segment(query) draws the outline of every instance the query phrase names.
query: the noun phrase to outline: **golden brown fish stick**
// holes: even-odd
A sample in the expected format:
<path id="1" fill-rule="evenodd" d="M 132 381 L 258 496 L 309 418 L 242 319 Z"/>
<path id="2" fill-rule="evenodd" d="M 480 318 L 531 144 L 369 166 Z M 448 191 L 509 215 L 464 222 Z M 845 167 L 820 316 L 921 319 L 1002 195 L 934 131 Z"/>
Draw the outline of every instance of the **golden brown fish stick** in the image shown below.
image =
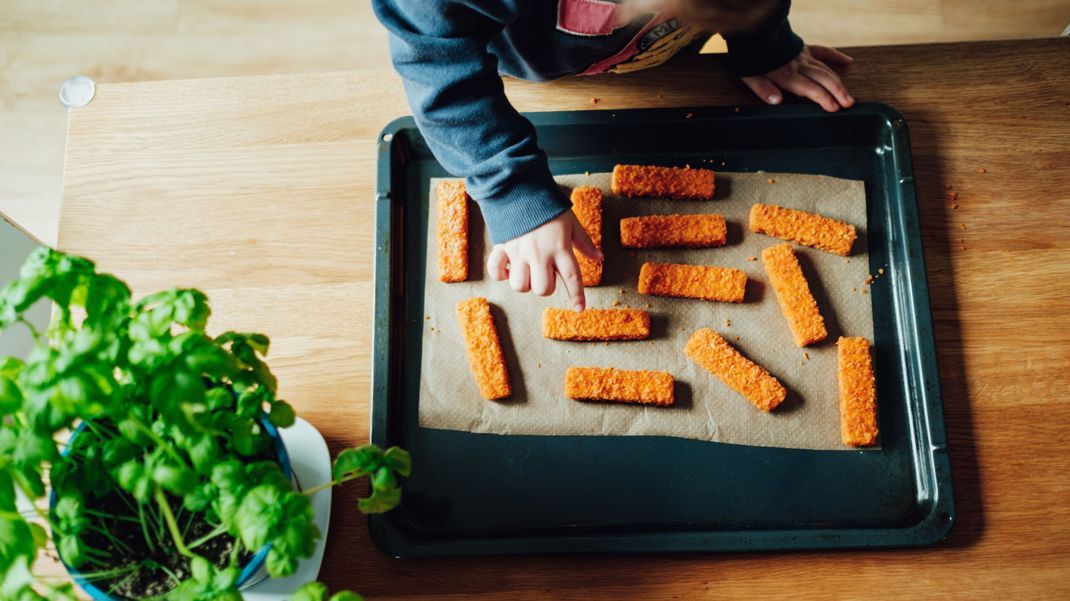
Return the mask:
<path id="1" fill-rule="evenodd" d="M 610 401 L 666 406 L 672 405 L 674 401 L 674 379 L 670 373 L 655 371 L 634 371 L 609 368 L 581 367 L 571 367 L 566 370 L 565 393 L 568 398 L 579 400 Z"/>
<path id="2" fill-rule="evenodd" d="M 630 197 L 653 197 L 677 199 L 693 199 L 708 200 L 713 198 L 715 187 L 715 172 L 711 170 L 701 169 L 632 165 L 615 165 L 612 176 L 612 190 L 614 194 Z"/>
<path id="3" fill-rule="evenodd" d="M 790 243 L 784 243 L 765 249 L 762 253 L 762 261 L 783 314 L 787 320 L 797 346 L 806 346 L 823 340 L 828 336 L 824 322 Z"/>
<path id="4" fill-rule="evenodd" d="M 849 254 L 856 237 L 856 231 L 853 225 L 820 215 L 774 205 L 756 204 L 751 207 L 749 222 L 749 228 L 753 231 L 845 256 Z"/>
<path id="5" fill-rule="evenodd" d="M 599 188 L 590 186 L 583 186 L 573 189 L 571 196 L 573 211 L 579 222 L 598 249 L 602 251 L 602 225 L 603 221 L 602 198 L 602 193 Z M 591 259 L 579 251 L 573 250 L 580 268 L 582 282 L 583 286 L 596 286 L 600 284 L 603 268 L 603 261 Z"/>
<path id="6" fill-rule="evenodd" d="M 742 270 L 721 267 L 678 264 L 644 263 L 640 271 L 638 289 L 640 293 L 658 296 L 683 297 L 725 302 L 743 302 L 747 277 Z"/>
<path id="7" fill-rule="evenodd" d="M 625 218 L 620 221 L 620 234 L 621 246 L 627 248 L 705 248 L 722 246 L 726 243 L 727 230 L 724 216 L 716 214 L 692 214 L 690 215 L 657 215 Z"/>
<path id="8" fill-rule="evenodd" d="M 685 354 L 696 363 L 717 377 L 760 409 L 767 411 L 771 411 L 781 404 L 786 396 L 786 390 L 781 383 L 766 370 L 743 356 L 717 333 L 707 328 L 702 328 L 694 333 L 685 346 Z"/>
<path id="9" fill-rule="evenodd" d="M 458 320 L 465 339 L 470 367 L 482 396 L 489 400 L 505 398 L 511 395 L 511 386 L 500 341 L 487 299 L 480 297 L 474 297 L 458 303 L 456 309 Z"/>
<path id="10" fill-rule="evenodd" d="M 628 340 L 648 339 L 650 332 L 650 317 L 647 311 L 635 309 L 586 309 L 580 313 L 567 309 L 552 307 L 545 309 L 543 323 L 543 336 L 548 339 L 577 341 Z"/>
<path id="11" fill-rule="evenodd" d="M 870 346 L 867 339 L 859 337 L 840 337 L 837 343 L 841 428 L 841 437 L 846 446 L 870 446 L 875 444 L 878 434 L 876 393 Z"/>
<path id="12" fill-rule="evenodd" d="M 457 282 L 466 281 L 468 274 L 468 197 L 462 180 L 448 180 L 440 183 L 436 191 L 438 202 L 438 211 L 437 234 L 439 279 L 443 282 Z"/>

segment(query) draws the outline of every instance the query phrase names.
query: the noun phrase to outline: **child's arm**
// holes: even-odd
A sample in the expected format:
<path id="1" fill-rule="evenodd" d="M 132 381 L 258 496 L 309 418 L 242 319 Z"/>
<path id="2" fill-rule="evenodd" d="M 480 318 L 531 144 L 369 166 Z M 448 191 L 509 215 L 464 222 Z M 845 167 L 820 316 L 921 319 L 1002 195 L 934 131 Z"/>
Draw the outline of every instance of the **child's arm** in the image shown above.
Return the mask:
<path id="1" fill-rule="evenodd" d="M 841 108 L 848 108 L 854 104 L 854 100 L 847 91 L 840 78 L 829 65 L 848 65 L 854 60 L 835 49 L 819 46 L 808 46 L 792 31 L 787 18 L 791 6 L 788 0 L 759 26 L 748 31 L 725 36 L 729 51 L 728 60 L 730 69 L 759 97 L 770 104 L 779 104 L 782 100 L 781 89 L 812 100 L 827 111 L 834 112 Z"/>
<path id="2" fill-rule="evenodd" d="M 553 293 L 557 272 L 563 277 L 573 306 L 584 307 L 585 301 L 572 246 L 587 254 L 598 254 L 570 210 L 571 203 L 551 175 L 545 154 L 537 147 L 534 127 L 509 104 L 497 68 L 497 59 L 486 49 L 489 42 L 520 13 L 520 0 L 492 0 L 439 1 L 423 0 L 374 0 L 374 12 L 390 32 L 389 43 L 394 66 L 403 79 L 412 113 L 433 154 L 450 173 L 464 176 L 469 194 L 478 202 L 495 246 L 488 265 L 491 276 L 499 280 L 508 278 L 513 289 L 545 295 Z"/>

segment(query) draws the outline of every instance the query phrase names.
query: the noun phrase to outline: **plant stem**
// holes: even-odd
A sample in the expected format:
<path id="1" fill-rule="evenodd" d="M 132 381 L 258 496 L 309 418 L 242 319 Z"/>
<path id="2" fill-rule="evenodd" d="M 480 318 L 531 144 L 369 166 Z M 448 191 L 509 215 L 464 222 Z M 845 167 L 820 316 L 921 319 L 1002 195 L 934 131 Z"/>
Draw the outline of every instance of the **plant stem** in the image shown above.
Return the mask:
<path id="1" fill-rule="evenodd" d="M 205 535 L 191 543 L 188 546 L 191 550 L 227 532 L 224 526 L 219 526 L 211 532 Z"/>
<path id="2" fill-rule="evenodd" d="M 158 488 L 155 492 L 155 497 L 161 513 L 167 525 L 177 550 L 183 555 L 191 559 L 199 557 L 188 548 L 183 540 L 176 521 L 163 491 Z"/>
<path id="3" fill-rule="evenodd" d="M 148 526 L 146 522 L 144 511 L 144 505 L 138 502 L 137 508 L 143 536 L 151 552 L 156 553 L 156 546 L 149 534 Z"/>
<path id="4" fill-rule="evenodd" d="M 39 330 L 29 321 L 20 315 L 16 321 L 25 325 L 28 329 L 34 340 L 36 345 L 39 345 L 41 341 L 41 335 Z"/>
<path id="5" fill-rule="evenodd" d="M 369 474 L 356 474 L 354 475 L 348 475 L 342 478 L 336 479 L 330 481 L 301 491 L 302 494 L 309 496 L 321 491 L 362 477 Z"/>
<path id="6" fill-rule="evenodd" d="M 127 418 L 131 420 L 139 430 L 152 440 L 157 446 L 161 448 L 173 459 L 177 462 L 186 467 L 190 467 L 186 461 L 179 455 L 171 445 L 161 438 L 149 427 L 133 414 L 129 414 Z"/>

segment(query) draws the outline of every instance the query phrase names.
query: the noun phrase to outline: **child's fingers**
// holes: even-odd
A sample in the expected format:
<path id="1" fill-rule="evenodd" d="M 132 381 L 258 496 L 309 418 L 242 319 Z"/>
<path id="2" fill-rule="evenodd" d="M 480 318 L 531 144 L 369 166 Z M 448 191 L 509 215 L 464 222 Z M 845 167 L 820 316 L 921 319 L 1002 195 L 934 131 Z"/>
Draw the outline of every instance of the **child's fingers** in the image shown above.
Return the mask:
<path id="1" fill-rule="evenodd" d="M 505 280 L 509 277 L 508 262 L 508 256 L 504 249 L 499 246 L 495 246 L 488 257 L 487 262 L 487 271 L 490 277 L 496 281 L 501 281 Z"/>
<path id="2" fill-rule="evenodd" d="M 785 89 L 801 97 L 808 98 L 818 104 L 825 110 L 829 112 L 834 112 L 839 109 L 839 105 L 829 92 L 823 87 L 813 80 L 803 75 L 795 74 L 776 82 Z"/>
<path id="3" fill-rule="evenodd" d="M 764 76 L 748 76 L 741 79 L 756 95 L 764 101 L 770 104 L 779 104 L 782 100 L 782 95 L 780 89 L 768 78 Z"/>
<path id="4" fill-rule="evenodd" d="M 603 259 L 603 253 L 598 249 L 585 230 L 577 224 L 573 229 L 571 243 L 580 252 L 591 260 L 598 261 Z"/>
<path id="5" fill-rule="evenodd" d="M 809 48 L 811 55 L 815 58 L 824 62 L 829 62 L 841 65 L 848 65 L 854 62 L 853 58 L 833 48 L 823 46 L 811 45 Z"/>
<path id="6" fill-rule="evenodd" d="M 585 294 L 580 273 L 578 264 L 573 253 L 568 251 L 561 251 L 555 258 L 556 270 L 560 274 L 569 297 L 569 305 L 576 311 L 582 311 L 585 307 Z"/>
<path id="7" fill-rule="evenodd" d="M 847 91 L 839 77 L 834 72 L 811 65 L 805 65 L 800 68 L 800 73 L 808 77 L 824 87 L 836 100 L 842 107 L 848 108 L 854 104 L 854 100 Z"/>
<path id="8" fill-rule="evenodd" d="M 518 292 L 527 292 L 530 290 L 529 267 L 526 261 L 518 259 L 510 261 L 509 274 L 509 281 L 511 288 Z"/>
<path id="9" fill-rule="evenodd" d="M 556 286 L 555 277 L 554 260 L 551 256 L 537 263 L 530 264 L 530 286 L 533 293 L 539 296 L 548 296 L 554 292 Z"/>

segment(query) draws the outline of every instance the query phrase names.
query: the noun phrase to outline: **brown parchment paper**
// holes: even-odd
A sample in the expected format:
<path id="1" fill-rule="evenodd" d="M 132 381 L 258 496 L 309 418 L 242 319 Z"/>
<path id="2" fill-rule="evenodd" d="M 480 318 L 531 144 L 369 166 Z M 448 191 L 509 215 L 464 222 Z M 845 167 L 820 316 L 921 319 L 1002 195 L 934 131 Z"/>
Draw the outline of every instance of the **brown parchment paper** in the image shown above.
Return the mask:
<path id="1" fill-rule="evenodd" d="M 865 281 L 869 273 L 864 183 L 822 176 L 774 173 L 718 173 L 716 179 L 716 198 L 712 202 L 624 198 L 611 195 L 609 173 L 558 176 L 561 186 L 593 185 L 602 189 L 604 197 L 603 246 L 606 261 L 602 285 L 587 289 L 588 307 L 608 308 L 617 300 L 622 307 L 645 308 L 652 314 L 651 340 L 623 342 L 568 342 L 545 340 L 541 335 L 542 313 L 547 306 L 568 306 L 562 285 L 550 298 L 519 294 L 486 276 L 484 264 L 491 247 L 475 202 L 471 206 L 470 281 L 448 285 L 437 280 L 436 244 L 428 244 L 418 423 L 425 427 L 500 434 L 575 435 L 662 435 L 738 444 L 812 449 L 847 450 L 840 441 L 835 340 L 842 334 L 873 338 L 872 308 Z M 849 258 L 794 245 L 829 332 L 826 341 L 805 349 L 796 346 L 760 262 L 760 250 L 782 241 L 748 231 L 748 210 L 756 201 L 816 212 L 854 224 L 860 235 Z M 714 329 L 748 357 L 768 369 L 789 390 L 786 401 L 771 414 L 761 411 L 682 354 L 689 335 L 702 326 Z M 563 395 L 564 373 L 568 366 L 595 366 L 669 371 L 676 378 L 676 405 L 670 408 L 572 401 Z M 728 245 L 716 249 L 631 251 L 619 246 L 619 219 L 634 215 L 707 212 L 723 214 L 728 222 Z M 455 315 L 456 302 L 472 296 L 488 297 L 502 339 L 514 392 L 508 401 L 482 400 L 470 371 L 462 336 Z M 644 261 L 688 263 L 740 268 L 748 274 L 745 303 L 737 304 L 638 295 L 638 271 Z M 437 218 L 433 179 L 429 234 L 435 236 Z"/>

